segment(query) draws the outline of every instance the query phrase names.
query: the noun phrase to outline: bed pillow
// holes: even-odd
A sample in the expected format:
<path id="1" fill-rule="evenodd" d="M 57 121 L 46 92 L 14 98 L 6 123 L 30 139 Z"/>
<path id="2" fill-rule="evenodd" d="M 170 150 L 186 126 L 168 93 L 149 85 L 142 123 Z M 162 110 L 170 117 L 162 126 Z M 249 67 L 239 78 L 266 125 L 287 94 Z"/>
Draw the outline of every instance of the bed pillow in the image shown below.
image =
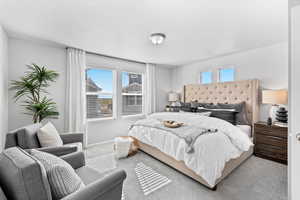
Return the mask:
<path id="1" fill-rule="evenodd" d="M 44 147 L 48 147 L 63 146 L 63 142 L 58 132 L 54 126 L 51 122 L 48 122 L 48 123 L 39 129 L 37 135 L 41 146 Z"/>
<path id="2" fill-rule="evenodd" d="M 215 117 L 226 121 L 234 125 L 236 125 L 236 117 L 237 111 L 236 113 L 235 109 L 215 109 L 217 108 L 212 109 L 208 108 L 200 107 L 198 108 L 198 112 L 211 112 L 211 117 Z"/>
<path id="3" fill-rule="evenodd" d="M 206 112 L 188 112 L 181 110 L 179 111 L 182 113 L 190 113 L 202 116 L 207 116 L 208 118 L 211 114 L 212 113 L 208 111 Z"/>
<path id="4" fill-rule="evenodd" d="M 235 109 L 237 111 L 236 118 L 236 124 L 239 125 L 250 125 L 250 123 L 247 116 L 246 111 L 246 102 L 240 102 L 242 103 L 232 104 L 222 104 L 220 103 L 216 105 L 220 108 L 227 109 Z"/>
<path id="5" fill-rule="evenodd" d="M 180 110 L 187 112 L 192 112 L 191 103 L 180 102 L 181 105 Z"/>
<path id="6" fill-rule="evenodd" d="M 36 150 L 31 150 L 30 152 L 32 156 L 33 156 L 42 163 L 42 164 L 46 170 L 48 180 L 54 199 L 61 199 L 66 196 L 84 187 L 85 186 L 83 182 L 72 167 L 65 161 L 60 158 L 50 154 Z"/>

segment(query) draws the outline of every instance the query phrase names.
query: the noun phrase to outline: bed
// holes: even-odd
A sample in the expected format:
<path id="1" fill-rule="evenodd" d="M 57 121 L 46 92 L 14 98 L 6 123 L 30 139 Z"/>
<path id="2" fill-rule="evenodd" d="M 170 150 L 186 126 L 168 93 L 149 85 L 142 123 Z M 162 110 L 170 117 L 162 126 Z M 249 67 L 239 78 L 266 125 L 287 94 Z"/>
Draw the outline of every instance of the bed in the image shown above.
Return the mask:
<path id="1" fill-rule="evenodd" d="M 251 128 L 233 126 L 228 123 L 218 119 L 209 119 L 206 117 L 195 117 L 194 115 L 186 113 L 156 113 L 151 117 L 155 120 L 168 117 L 183 121 L 187 120 L 194 123 L 208 122 L 219 128 L 219 130 L 224 129 L 224 134 L 206 135 L 202 136 L 196 141 L 195 146 L 196 151 L 195 155 L 186 153 L 179 147 L 184 146 L 183 140 L 171 134 L 165 132 L 156 128 L 136 127 L 130 130 L 129 134 L 139 141 L 139 149 L 182 173 L 209 188 L 213 190 L 217 190 L 217 185 L 233 171 L 253 154 L 253 146 L 249 143 L 251 135 Z M 227 103 L 232 104 L 241 102 L 245 102 L 246 106 L 246 114 L 252 125 L 258 120 L 259 108 L 258 100 L 259 80 L 246 80 L 244 81 L 208 84 L 204 85 L 196 84 L 185 85 L 183 89 L 182 102 L 190 102 L 195 101 L 207 103 Z M 212 159 L 207 155 L 202 152 L 206 152 L 213 151 L 216 158 Z M 235 143 L 237 146 L 241 145 L 240 149 L 235 147 L 230 142 Z M 230 147 L 228 155 L 222 148 L 227 149 Z M 212 150 L 213 145 L 218 146 L 215 150 Z M 245 130 L 248 129 L 248 136 Z M 240 133 L 244 132 L 245 136 Z M 213 169 L 209 168 L 213 165 Z M 221 136 L 224 139 L 220 140 Z M 166 150 L 165 146 L 169 147 Z"/>

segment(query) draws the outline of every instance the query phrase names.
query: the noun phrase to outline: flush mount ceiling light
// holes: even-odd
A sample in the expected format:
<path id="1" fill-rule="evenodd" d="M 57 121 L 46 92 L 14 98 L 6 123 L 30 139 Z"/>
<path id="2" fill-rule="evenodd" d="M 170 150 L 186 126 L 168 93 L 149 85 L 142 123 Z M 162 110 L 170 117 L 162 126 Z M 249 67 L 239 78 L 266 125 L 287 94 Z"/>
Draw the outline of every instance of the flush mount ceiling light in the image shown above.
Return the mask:
<path id="1" fill-rule="evenodd" d="M 166 37 L 166 35 L 162 33 L 154 33 L 150 35 L 150 38 L 149 38 L 154 45 L 159 45 L 163 43 Z"/>

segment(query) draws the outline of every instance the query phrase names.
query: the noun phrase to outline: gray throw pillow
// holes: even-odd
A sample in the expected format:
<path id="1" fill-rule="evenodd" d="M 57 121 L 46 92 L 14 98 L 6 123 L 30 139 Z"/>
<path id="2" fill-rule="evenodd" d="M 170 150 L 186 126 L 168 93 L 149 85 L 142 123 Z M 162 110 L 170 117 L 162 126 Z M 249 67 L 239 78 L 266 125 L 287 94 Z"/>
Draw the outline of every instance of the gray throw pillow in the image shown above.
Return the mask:
<path id="1" fill-rule="evenodd" d="M 237 111 L 236 118 L 236 124 L 239 125 L 248 125 L 252 124 L 250 123 L 246 113 L 246 103 L 244 102 L 240 102 L 242 103 L 232 104 L 220 104 L 222 103 L 217 104 L 218 109 L 219 108 L 228 109 L 235 109 Z"/>
<path id="2" fill-rule="evenodd" d="M 210 118 L 211 117 L 213 117 L 221 119 L 226 121 L 234 125 L 236 125 L 236 116 L 237 112 L 233 109 L 218 109 L 214 108 L 214 109 L 209 108 L 199 107 L 197 111 L 198 112 L 211 112 Z"/>
<path id="3" fill-rule="evenodd" d="M 31 150 L 31 155 L 33 156 L 41 162 L 45 168 L 52 193 L 52 196 L 56 199 L 60 199 L 84 187 L 84 184 L 73 168 L 66 162 L 60 158 L 48 153 L 43 152 L 36 150 Z"/>

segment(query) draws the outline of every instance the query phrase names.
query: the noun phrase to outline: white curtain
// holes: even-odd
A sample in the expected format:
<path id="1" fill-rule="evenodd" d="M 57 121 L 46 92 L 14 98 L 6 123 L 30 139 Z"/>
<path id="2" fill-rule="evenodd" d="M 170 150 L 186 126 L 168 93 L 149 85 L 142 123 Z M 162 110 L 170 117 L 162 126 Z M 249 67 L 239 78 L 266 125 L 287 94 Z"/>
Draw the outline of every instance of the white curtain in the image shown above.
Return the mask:
<path id="1" fill-rule="evenodd" d="M 66 131 L 71 132 L 83 132 L 86 139 L 86 112 L 85 81 L 86 57 L 86 53 L 82 50 L 71 48 L 67 48 L 67 68 L 66 72 L 67 72 L 66 94 L 65 127 Z"/>
<path id="2" fill-rule="evenodd" d="M 156 82 L 157 84 L 156 77 L 156 66 L 153 64 L 146 64 L 146 77 L 145 98 L 145 112 L 147 115 L 157 111 L 156 106 L 157 108 L 157 98 L 156 93 L 157 87 Z"/>

